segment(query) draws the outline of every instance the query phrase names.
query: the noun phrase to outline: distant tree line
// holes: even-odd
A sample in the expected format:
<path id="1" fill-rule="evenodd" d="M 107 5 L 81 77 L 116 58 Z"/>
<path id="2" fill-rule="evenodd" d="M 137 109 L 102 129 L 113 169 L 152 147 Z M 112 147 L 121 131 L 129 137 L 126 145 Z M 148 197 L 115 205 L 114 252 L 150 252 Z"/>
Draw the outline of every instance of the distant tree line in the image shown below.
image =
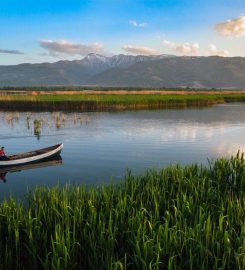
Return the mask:
<path id="1" fill-rule="evenodd" d="M 119 87 L 91 86 L 93 87 L 85 86 L 16 86 L 12 87 L 8 86 L 2 86 L 1 88 L 0 86 L 0 91 L 77 91 L 92 90 L 96 91 L 102 90 L 100 91 L 120 90 L 135 91 L 135 90 L 139 91 L 148 90 L 160 90 L 158 91 L 165 90 L 172 90 L 172 91 L 176 90 L 180 91 L 183 90 L 183 91 L 187 90 L 189 91 L 204 90 L 211 91 L 209 90 L 215 91 L 215 90 L 219 91 L 225 89 L 217 88 L 209 88 L 211 89 L 203 88 L 197 88 L 187 87 L 179 88 L 163 87 L 159 88 L 143 87 Z M 235 90 L 242 90 L 240 89 L 234 89 Z M 233 89 L 229 89 L 229 90 L 233 90 Z"/>

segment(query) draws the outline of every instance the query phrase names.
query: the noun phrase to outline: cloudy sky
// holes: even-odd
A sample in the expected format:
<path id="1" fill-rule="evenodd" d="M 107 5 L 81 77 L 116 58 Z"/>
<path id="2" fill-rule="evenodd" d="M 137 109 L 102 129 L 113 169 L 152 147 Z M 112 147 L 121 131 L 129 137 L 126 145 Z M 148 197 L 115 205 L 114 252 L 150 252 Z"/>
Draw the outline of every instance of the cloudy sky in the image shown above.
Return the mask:
<path id="1" fill-rule="evenodd" d="M 166 54 L 202 56 L 214 55 L 225 56 L 245 56 L 245 0 L 207 0 L 203 1 L 191 0 L 72 0 L 27 0 L 23 1 L 15 0 L 2 0 L 0 4 L 0 64 L 4 65 L 21 63 L 54 62 L 63 59 L 71 60 L 80 59 L 92 52 L 110 56 L 116 54 Z"/>

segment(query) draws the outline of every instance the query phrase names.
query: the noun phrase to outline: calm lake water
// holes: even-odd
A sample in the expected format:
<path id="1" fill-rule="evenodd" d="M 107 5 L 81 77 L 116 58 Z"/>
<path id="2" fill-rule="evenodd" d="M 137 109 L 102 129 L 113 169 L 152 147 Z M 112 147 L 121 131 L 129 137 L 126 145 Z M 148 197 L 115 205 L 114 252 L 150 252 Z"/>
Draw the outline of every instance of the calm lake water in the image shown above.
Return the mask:
<path id="1" fill-rule="evenodd" d="M 76 184 L 94 185 L 122 179 L 127 168 L 131 169 L 134 174 L 140 174 L 150 168 L 161 168 L 171 163 L 178 163 L 185 164 L 196 162 L 207 164 L 207 158 L 212 159 L 223 156 L 227 157 L 235 153 L 239 150 L 245 150 L 245 104 L 232 103 L 201 109 L 172 109 L 168 110 L 117 112 L 89 113 L 26 113 L 18 113 L 0 112 L 0 144 L 5 146 L 6 152 L 10 154 L 32 150 L 63 142 L 64 148 L 61 155 L 63 161 L 55 166 L 46 166 L 52 164 L 42 164 L 44 167 L 13 172 L 8 172 L 5 177 L 7 182 L 0 181 L 0 200 L 11 195 L 19 198 L 23 197 L 27 190 L 39 185 L 51 187 L 58 184 L 63 185 L 67 183 Z"/>

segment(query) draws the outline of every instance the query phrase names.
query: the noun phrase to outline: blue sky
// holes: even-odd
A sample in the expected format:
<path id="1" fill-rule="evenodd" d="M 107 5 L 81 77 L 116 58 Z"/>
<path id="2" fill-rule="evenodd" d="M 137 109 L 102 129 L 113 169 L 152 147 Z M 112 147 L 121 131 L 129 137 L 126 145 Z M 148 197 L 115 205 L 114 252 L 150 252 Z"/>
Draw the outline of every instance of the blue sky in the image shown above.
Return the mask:
<path id="1" fill-rule="evenodd" d="M 185 0 L 148 1 L 130 0 L 82 0 L 58 0 L 42 0 L 38 1 L 30 0 L 21 1 L 17 0 L 2 0 L 0 4 L 0 64 L 4 65 L 28 62 L 32 63 L 41 62 L 53 62 L 63 59 L 71 60 L 83 58 L 87 53 L 92 52 L 110 55 L 123 53 L 132 54 L 159 54 L 198 55 L 245 56 L 245 0 L 207 0 L 203 1 Z"/>

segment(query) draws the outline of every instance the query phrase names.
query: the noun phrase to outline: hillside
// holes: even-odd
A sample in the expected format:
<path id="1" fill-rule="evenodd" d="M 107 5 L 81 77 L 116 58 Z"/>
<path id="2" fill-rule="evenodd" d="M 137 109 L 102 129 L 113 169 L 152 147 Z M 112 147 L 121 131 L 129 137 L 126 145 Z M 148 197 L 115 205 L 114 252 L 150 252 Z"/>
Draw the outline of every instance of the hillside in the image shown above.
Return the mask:
<path id="1" fill-rule="evenodd" d="M 94 54 L 90 54 L 81 60 L 69 61 L 61 61 L 54 63 L 30 64 L 24 64 L 9 66 L 0 66 L 0 86 L 48 86 L 71 85 L 115 86 L 152 87 L 184 87 L 207 88 L 245 88 L 245 58 L 239 57 L 228 57 L 230 58 L 211 56 L 213 57 L 180 57 L 164 55 L 152 56 L 145 56 L 117 55 L 110 57 Z"/>

